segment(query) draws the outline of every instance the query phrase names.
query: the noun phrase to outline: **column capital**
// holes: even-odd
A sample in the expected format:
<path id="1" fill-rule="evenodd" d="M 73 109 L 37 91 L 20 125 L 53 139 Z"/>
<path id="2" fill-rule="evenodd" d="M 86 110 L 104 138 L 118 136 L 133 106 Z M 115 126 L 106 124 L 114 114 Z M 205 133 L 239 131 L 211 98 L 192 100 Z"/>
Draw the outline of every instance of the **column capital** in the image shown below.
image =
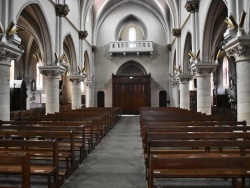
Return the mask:
<path id="1" fill-rule="evenodd" d="M 85 74 L 81 75 L 71 75 L 67 76 L 69 80 L 70 81 L 72 82 L 76 81 L 78 83 L 84 81 L 84 80 L 86 76 Z"/>
<path id="2" fill-rule="evenodd" d="M 81 40 L 84 40 L 88 35 L 88 33 L 85 29 L 84 31 L 80 31 L 78 32 L 79 36 L 80 41 Z"/>
<path id="3" fill-rule="evenodd" d="M 166 47 L 168 51 L 171 51 L 171 44 L 167 44 Z"/>
<path id="4" fill-rule="evenodd" d="M 192 81 L 193 75 L 192 74 L 178 74 L 177 78 L 179 79 L 180 83 L 188 83 L 191 79 Z"/>
<path id="5" fill-rule="evenodd" d="M 88 80 L 83 82 L 87 85 L 85 86 L 92 87 L 93 83 L 94 83 L 93 80 Z"/>
<path id="6" fill-rule="evenodd" d="M 250 36 L 244 35 L 246 34 L 239 36 L 236 32 L 236 30 L 227 30 L 224 35 L 225 39 L 222 43 L 224 49 L 227 55 L 227 56 L 231 56 L 235 57 L 236 62 L 239 61 L 246 60 L 250 60 Z M 238 32 L 239 34 L 239 31 Z"/>
<path id="7" fill-rule="evenodd" d="M 179 80 L 175 79 L 171 79 L 170 82 L 172 87 L 178 86 L 179 82 Z"/>
<path id="8" fill-rule="evenodd" d="M 0 64 L 10 65 L 11 60 L 16 60 L 17 62 L 20 58 L 24 50 L 23 48 L 24 48 L 21 44 L 21 40 L 18 36 L 14 34 L 15 35 L 8 36 L 5 41 L 0 41 Z M 4 37 L 3 35 L 2 37 Z"/>
<path id="9" fill-rule="evenodd" d="M 63 66 L 40 66 L 38 67 L 39 69 L 41 74 L 46 76 L 49 77 L 53 78 L 54 77 L 58 77 L 59 75 L 63 75 L 66 70 L 67 69 Z"/>
<path id="10" fill-rule="evenodd" d="M 178 29 L 174 29 L 176 28 L 172 29 L 172 32 L 173 36 L 177 37 L 177 38 L 181 36 L 181 29 L 180 28 Z"/>
<path id="11" fill-rule="evenodd" d="M 213 72 L 215 72 L 218 65 L 218 63 L 199 63 L 195 64 L 192 64 L 190 68 L 192 72 L 192 73 L 196 73 L 198 77 L 199 76 L 205 76 L 209 75 Z"/>
<path id="12" fill-rule="evenodd" d="M 192 13 L 197 12 L 198 12 L 199 8 L 199 0 L 187 0 L 185 6 L 185 7 L 187 11 Z"/>
<path id="13" fill-rule="evenodd" d="M 70 10 L 68 5 L 66 4 L 56 4 L 55 7 L 56 12 L 56 16 L 62 17 L 66 17 L 68 14 Z"/>

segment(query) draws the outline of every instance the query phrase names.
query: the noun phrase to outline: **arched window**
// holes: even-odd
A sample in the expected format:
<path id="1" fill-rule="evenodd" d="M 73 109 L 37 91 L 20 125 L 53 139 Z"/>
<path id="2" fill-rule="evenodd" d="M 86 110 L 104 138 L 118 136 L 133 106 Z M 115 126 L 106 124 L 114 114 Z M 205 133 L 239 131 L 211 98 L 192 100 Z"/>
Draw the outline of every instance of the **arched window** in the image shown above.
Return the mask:
<path id="1" fill-rule="evenodd" d="M 227 57 L 224 57 L 223 62 L 223 88 L 228 88 L 229 86 L 229 66 Z"/>
<path id="2" fill-rule="evenodd" d="M 43 88 L 43 76 L 40 72 L 38 67 L 40 66 L 39 61 L 36 65 L 36 76 L 37 74 L 36 81 L 36 89 L 38 90 L 42 90 Z"/>
<path id="3" fill-rule="evenodd" d="M 128 35 L 129 41 L 136 41 L 136 29 L 134 27 L 130 27 L 132 28 L 129 28 Z M 134 43 L 130 43 L 129 46 L 131 48 L 135 47 L 137 45 Z"/>

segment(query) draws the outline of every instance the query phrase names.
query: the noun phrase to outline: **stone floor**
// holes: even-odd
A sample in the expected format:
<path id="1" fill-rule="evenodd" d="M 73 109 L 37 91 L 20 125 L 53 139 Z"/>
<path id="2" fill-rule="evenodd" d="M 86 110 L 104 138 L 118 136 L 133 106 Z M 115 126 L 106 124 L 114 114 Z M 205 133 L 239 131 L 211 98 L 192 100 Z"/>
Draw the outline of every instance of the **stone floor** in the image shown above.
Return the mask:
<path id="1" fill-rule="evenodd" d="M 143 161 L 143 157 L 141 143 L 139 125 L 139 116 L 132 116 L 130 117 L 123 117 L 115 126 L 95 149 L 95 150 L 91 152 L 85 160 L 70 178 L 64 184 L 63 188 L 146 188 L 145 174 L 145 170 Z"/>

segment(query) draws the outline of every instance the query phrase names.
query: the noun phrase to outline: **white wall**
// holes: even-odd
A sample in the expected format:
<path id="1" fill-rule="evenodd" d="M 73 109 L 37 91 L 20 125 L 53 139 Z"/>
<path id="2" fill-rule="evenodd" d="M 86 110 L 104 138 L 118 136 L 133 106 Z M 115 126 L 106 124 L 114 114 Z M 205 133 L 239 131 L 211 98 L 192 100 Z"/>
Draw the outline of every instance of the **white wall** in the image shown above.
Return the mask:
<path id="1" fill-rule="evenodd" d="M 129 3 L 117 8 L 107 16 L 105 20 L 100 27 L 99 32 L 97 38 L 97 50 L 95 60 L 95 73 L 96 77 L 95 94 L 95 100 L 98 91 L 105 91 L 105 106 L 112 106 L 112 73 L 116 74 L 117 69 L 124 63 L 130 60 L 136 61 L 142 65 L 146 69 L 147 73 L 151 73 L 152 80 L 151 85 L 151 106 L 159 106 L 159 90 L 166 90 L 168 94 L 168 79 L 169 81 L 168 72 L 168 62 L 166 45 L 167 43 L 166 39 L 166 35 L 161 24 L 154 14 L 147 10 L 141 7 L 134 3 Z M 109 42 L 115 41 L 115 31 L 116 27 L 121 19 L 122 19 L 129 14 L 132 14 L 141 19 L 144 23 L 148 31 L 148 41 L 154 41 L 154 52 L 153 59 L 150 59 L 149 54 L 141 55 L 138 58 L 135 54 L 133 55 L 128 55 L 125 57 L 121 55 L 115 56 L 111 59 L 108 52 L 109 48 Z"/>

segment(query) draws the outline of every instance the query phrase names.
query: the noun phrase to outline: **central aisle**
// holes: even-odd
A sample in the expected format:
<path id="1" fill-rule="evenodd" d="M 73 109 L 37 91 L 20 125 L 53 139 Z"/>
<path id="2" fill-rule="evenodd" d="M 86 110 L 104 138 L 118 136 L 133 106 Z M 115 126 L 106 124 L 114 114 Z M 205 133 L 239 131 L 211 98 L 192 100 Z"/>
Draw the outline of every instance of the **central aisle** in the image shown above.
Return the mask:
<path id="1" fill-rule="evenodd" d="M 142 148 L 142 143 L 140 135 L 139 116 L 123 116 L 114 127 L 104 138 L 92 152 L 88 156 L 76 171 L 70 177 L 64 184 L 63 188 L 146 188 L 145 173 L 145 169 Z"/>

